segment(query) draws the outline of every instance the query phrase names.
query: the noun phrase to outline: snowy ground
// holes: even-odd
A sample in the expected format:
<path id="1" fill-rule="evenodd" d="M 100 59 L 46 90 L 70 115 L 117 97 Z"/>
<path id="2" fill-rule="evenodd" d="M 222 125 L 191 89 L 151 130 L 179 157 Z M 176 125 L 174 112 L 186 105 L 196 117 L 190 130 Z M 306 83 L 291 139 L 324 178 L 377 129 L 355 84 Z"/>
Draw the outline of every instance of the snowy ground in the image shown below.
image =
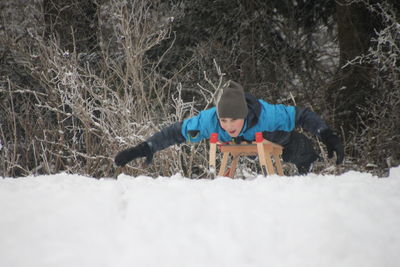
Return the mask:
<path id="1" fill-rule="evenodd" d="M 352 172 L 339 176 L 318 176 L 312 174 L 306 177 L 259 177 L 247 180 L 233 180 L 226 178 L 218 178 L 214 180 L 191 180 L 177 175 L 166 178 L 130 177 L 121 174 L 117 180 L 100 180 L 74 175 L 63 174 L 15 179 L 0 179 L 0 266 L 8 267 L 63 266 L 69 267 L 136 266 L 172 267 L 249 266 L 303 266 L 394 267 L 400 265 L 400 167 L 391 170 L 390 178 L 377 178 L 367 174 Z"/>

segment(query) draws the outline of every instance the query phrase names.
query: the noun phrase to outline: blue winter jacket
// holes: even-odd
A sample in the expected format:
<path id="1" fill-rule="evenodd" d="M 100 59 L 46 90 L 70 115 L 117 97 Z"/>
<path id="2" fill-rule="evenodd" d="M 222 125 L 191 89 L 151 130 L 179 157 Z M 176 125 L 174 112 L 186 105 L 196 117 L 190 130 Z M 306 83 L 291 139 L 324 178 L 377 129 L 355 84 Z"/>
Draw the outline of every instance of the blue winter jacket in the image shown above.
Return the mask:
<path id="1" fill-rule="evenodd" d="M 290 140 L 290 133 L 297 127 L 301 127 L 318 136 L 320 131 L 327 128 L 325 122 L 315 113 L 307 109 L 291 106 L 270 104 L 263 100 L 260 100 L 249 94 L 245 94 L 249 112 L 245 120 L 244 126 L 239 136 L 235 141 L 239 140 L 254 141 L 256 132 L 262 132 L 264 138 L 271 141 L 285 146 Z M 172 145 L 187 142 L 198 142 L 204 139 L 208 139 L 212 133 L 218 133 L 219 140 L 225 142 L 233 140 L 221 127 L 217 115 L 216 108 L 214 107 L 209 109 L 202 111 L 196 116 L 186 119 L 182 122 L 178 122 L 167 127 L 150 137 L 147 141 L 153 152 L 164 149 Z"/>
<path id="2" fill-rule="evenodd" d="M 265 132 L 282 131 L 289 132 L 293 130 L 295 126 L 295 109 L 293 106 L 275 105 L 270 104 L 262 100 L 258 100 L 259 104 L 261 108 L 257 123 L 253 125 L 249 125 L 249 121 L 245 120 L 244 126 L 239 136 L 246 140 L 251 141 L 255 139 L 255 132 Z M 212 133 L 218 133 L 219 140 L 225 142 L 231 141 L 232 139 L 228 133 L 221 128 L 217 115 L 216 107 L 203 111 L 198 115 L 183 121 L 181 132 L 186 141 L 197 142 L 209 138 Z"/>

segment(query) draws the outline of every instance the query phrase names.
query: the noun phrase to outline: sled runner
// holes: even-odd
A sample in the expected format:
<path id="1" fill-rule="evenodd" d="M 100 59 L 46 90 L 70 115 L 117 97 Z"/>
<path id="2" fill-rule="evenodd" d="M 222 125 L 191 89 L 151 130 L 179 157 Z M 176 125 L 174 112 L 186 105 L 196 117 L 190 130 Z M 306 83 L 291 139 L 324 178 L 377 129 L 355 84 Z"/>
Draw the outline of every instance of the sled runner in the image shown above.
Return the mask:
<path id="1" fill-rule="evenodd" d="M 240 156 L 256 155 L 259 159 L 259 163 L 264 176 L 275 174 L 275 169 L 276 168 L 277 175 L 283 176 L 283 171 L 280 157 L 282 156 L 283 147 L 279 145 L 264 139 L 261 132 L 257 132 L 256 135 L 256 141 L 251 143 L 238 144 L 228 143 L 222 143 L 218 141 L 218 133 L 213 133 L 210 138 L 210 144 L 209 165 L 211 173 L 216 173 L 216 158 L 217 148 L 223 154 L 218 176 L 227 176 L 233 178 L 237 167 L 238 161 Z M 227 170 L 227 167 L 230 156 L 232 156 L 231 165 Z M 275 167 L 274 166 L 273 162 L 275 163 Z"/>

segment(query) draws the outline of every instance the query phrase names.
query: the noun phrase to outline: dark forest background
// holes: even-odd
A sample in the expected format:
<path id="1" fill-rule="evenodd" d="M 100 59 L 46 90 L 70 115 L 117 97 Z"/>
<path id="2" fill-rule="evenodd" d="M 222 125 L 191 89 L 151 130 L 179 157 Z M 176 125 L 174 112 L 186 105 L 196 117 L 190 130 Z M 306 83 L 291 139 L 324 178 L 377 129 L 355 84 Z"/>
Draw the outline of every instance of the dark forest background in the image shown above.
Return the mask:
<path id="1" fill-rule="evenodd" d="M 369 0 L 269 0 L 232 0 L 163 1 L 159 0 L 0 0 L 0 175 L 14 177 L 62 172 L 78 173 L 98 177 L 108 177 L 116 175 L 112 163 L 117 151 L 136 144 L 163 127 L 213 105 L 214 97 L 225 81 L 232 79 L 242 83 L 247 91 L 270 102 L 308 107 L 321 115 L 342 138 L 346 148 L 346 162 L 339 168 L 326 158 L 325 147 L 314 139 L 323 159 L 314 171 L 318 173 L 341 173 L 348 170 L 367 171 L 385 177 L 389 168 L 400 164 L 400 4 L 398 0 L 377 1 Z M 140 161 L 132 162 L 125 172 L 134 175 L 143 174 L 152 176 L 169 175 L 179 172 L 188 177 L 207 177 L 207 141 L 196 145 L 175 146 L 157 154 L 152 166 L 146 166 Z M 285 165 L 286 174 L 293 174 L 293 166 Z M 251 167 L 253 163 L 249 160 L 242 165 Z"/>

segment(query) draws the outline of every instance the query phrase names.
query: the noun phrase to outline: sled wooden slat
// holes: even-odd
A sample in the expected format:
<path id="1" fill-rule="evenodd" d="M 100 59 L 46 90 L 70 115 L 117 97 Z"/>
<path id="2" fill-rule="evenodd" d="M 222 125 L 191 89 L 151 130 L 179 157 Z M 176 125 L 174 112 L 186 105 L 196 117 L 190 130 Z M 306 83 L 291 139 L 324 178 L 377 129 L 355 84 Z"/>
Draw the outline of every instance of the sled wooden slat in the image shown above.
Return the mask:
<path id="1" fill-rule="evenodd" d="M 214 174 L 215 174 L 216 170 L 216 153 L 217 147 L 218 135 L 214 133 L 210 138 L 210 146 L 209 163 L 209 168 L 211 173 Z"/>
<path id="2" fill-rule="evenodd" d="M 272 158 L 273 156 L 274 160 L 278 174 L 279 176 L 283 176 L 284 174 L 283 175 L 283 170 L 281 160 L 279 155 L 283 154 L 281 150 L 280 154 L 274 153 L 272 153 Z"/>
<path id="3" fill-rule="evenodd" d="M 221 143 L 217 141 L 218 137 L 213 136 L 210 140 L 210 169 L 216 171 L 216 159 L 217 147 L 220 152 L 223 153 L 220 168 L 218 174 L 220 176 L 227 176 L 233 178 L 235 173 L 240 156 L 247 156 L 254 155 L 258 156 L 260 166 L 264 176 L 276 174 L 283 176 L 283 172 L 281 160 L 281 156 L 283 151 L 283 147 L 267 140 L 263 139 L 261 133 L 256 133 L 256 141 L 251 143 L 238 144 L 226 143 Z M 232 159 L 230 168 L 228 168 L 228 162 L 231 157 Z"/>
<path id="4" fill-rule="evenodd" d="M 227 153 L 223 153 L 223 155 L 221 163 L 220 170 L 218 174 L 220 176 L 224 176 L 226 175 L 226 171 L 225 173 L 227 166 L 228 161 L 230 153 L 231 152 L 225 152 Z M 209 151 L 211 152 L 209 153 L 215 153 L 213 152 Z"/>
<path id="5" fill-rule="evenodd" d="M 230 170 L 229 172 L 229 176 L 227 176 L 233 178 L 234 175 L 236 170 L 239 159 L 240 154 L 238 153 L 232 153 L 232 157 L 233 157 Z"/>

